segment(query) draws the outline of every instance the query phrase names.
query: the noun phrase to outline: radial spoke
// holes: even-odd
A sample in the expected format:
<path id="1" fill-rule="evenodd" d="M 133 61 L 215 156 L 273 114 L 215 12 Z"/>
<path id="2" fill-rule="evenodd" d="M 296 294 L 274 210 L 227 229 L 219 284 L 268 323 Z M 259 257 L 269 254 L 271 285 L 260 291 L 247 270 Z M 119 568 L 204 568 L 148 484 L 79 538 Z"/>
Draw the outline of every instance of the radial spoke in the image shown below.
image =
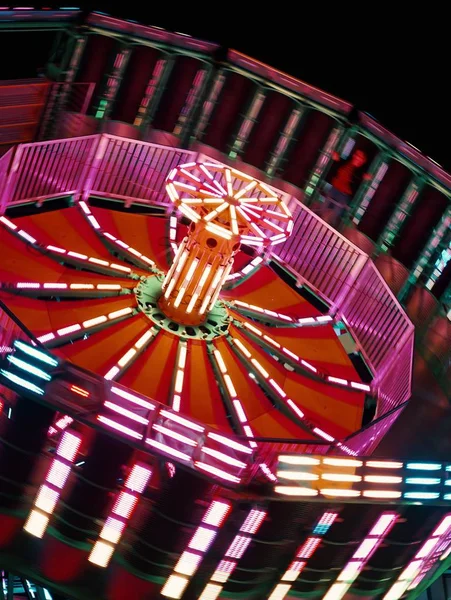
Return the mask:
<path id="1" fill-rule="evenodd" d="M 155 340 L 160 330 L 154 327 L 151 327 L 125 352 L 114 366 L 110 368 L 104 376 L 105 379 L 110 380 L 114 379 L 117 380 L 124 374 L 125 370 L 131 366 L 141 353 L 145 351 L 150 344 Z"/>
<path id="2" fill-rule="evenodd" d="M 309 373 L 309 375 L 327 385 L 331 385 L 335 387 L 344 387 L 351 390 L 370 392 L 371 386 L 366 384 L 323 373 L 316 367 L 309 362 L 303 359 L 287 348 L 282 345 L 249 322 L 242 322 L 234 320 L 234 324 L 239 327 L 244 326 L 244 331 L 260 345 L 274 352 L 296 371 L 303 373 Z"/>
<path id="3" fill-rule="evenodd" d="M 51 244 L 44 244 L 40 242 L 35 238 L 4 217 L 0 217 L 0 221 L 11 231 L 16 235 L 30 243 L 38 251 L 61 263 L 74 264 L 88 271 L 98 272 L 117 275 L 119 273 L 124 273 L 129 277 L 133 276 L 130 268 L 125 266 L 110 262 L 83 254 L 72 250 L 68 250 Z"/>
<path id="4" fill-rule="evenodd" d="M 2 284 L 2 288 L 8 290 L 12 289 L 21 295 L 36 297 L 45 297 L 50 296 L 82 298 L 103 297 L 116 295 L 120 295 L 123 290 L 121 284 L 103 284 L 81 283 L 70 283 L 48 282 L 43 283 L 31 282 L 19 282 L 11 284 Z"/>
<path id="5" fill-rule="evenodd" d="M 115 324 L 124 318 L 128 318 L 136 314 L 136 310 L 130 307 L 125 308 L 113 311 L 107 314 L 103 314 L 78 323 L 74 323 L 59 329 L 42 335 L 37 338 L 43 344 L 50 348 L 64 345 L 71 342 L 75 339 L 92 332 L 100 330 Z"/>
<path id="6" fill-rule="evenodd" d="M 219 214 L 226 210 L 229 206 L 228 202 L 224 202 L 217 208 L 204 217 L 204 220 L 207 222 L 211 221 L 216 218 Z"/>
<path id="7" fill-rule="evenodd" d="M 266 322 L 269 320 L 282 327 L 294 327 L 298 328 L 327 325 L 333 322 L 333 317 L 329 315 L 323 315 L 308 317 L 304 317 L 300 318 L 291 316 L 244 302 L 240 300 L 234 300 L 229 303 L 229 305 L 240 313 L 250 315 L 254 318 Z"/>
<path id="8" fill-rule="evenodd" d="M 174 411 L 180 412 L 182 405 L 183 390 L 185 381 L 186 367 L 187 357 L 190 349 L 189 347 L 189 343 L 184 341 L 179 341 L 177 351 L 175 375 L 173 378 L 170 394 L 169 404 Z"/>
<path id="9" fill-rule="evenodd" d="M 227 189 L 227 193 L 229 196 L 233 196 L 233 190 L 231 174 L 231 170 L 226 168 L 225 170 Z"/>
<path id="10" fill-rule="evenodd" d="M 254 384 L 257 383 L 265 392 L 271 396 L 279 407 L 288 407 L 290 415 L 294 418 L 293 420 L 304 429 L 313 433 L 313 429 L 307 424 L 304 412 L 301 410 L 293 400 L 289 398 L 283 388 L 272 378 L 268 372 L 255 356 L 251 349 L 237 338 L 232 336 L 230 340 L 235 351 L 239 354 L 240 360 L 246 364 L 248 376 Z"/>
<path id="11" fill-rule="evenodd" d="M 228 412 L 232 414 L 233 420 L 236 428 L 242 431 L 247 438 L 251 438 L 255 437 L 242 404 L 237 395 L 236 389 L 223 357 L 220 351 L 211 344 L 209 355 L 211 358 L 217 377 L 222 381 L 222 385 L 225 395 Z M 257 446 L 256 442 L 249 441 L 249 445 L 254 448 Z"/>
<path id="12" fill-rule="evenodd" d="M 120 254 L 133 264 L 142 268 L 143 266 L 146 268 L 155 266 L 154 260 L 152 260 L 109 232 L 102 228 L 97 219 L 92 215 L 90 207 L 84 201 L 80 201 L 79 204 L 83 212 L 89 223 L 93 228 L 96 234 L 110 251 L 111 246 L 114 251 Z"/>

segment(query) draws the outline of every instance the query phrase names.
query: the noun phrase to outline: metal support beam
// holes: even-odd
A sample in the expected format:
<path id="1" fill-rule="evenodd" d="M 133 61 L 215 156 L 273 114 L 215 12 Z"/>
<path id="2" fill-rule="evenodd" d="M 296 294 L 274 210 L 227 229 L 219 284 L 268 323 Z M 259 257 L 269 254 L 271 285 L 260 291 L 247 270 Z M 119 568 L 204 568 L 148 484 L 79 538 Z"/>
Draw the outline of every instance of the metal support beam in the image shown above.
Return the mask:
<path id="1" fill-rule="evenodd" d="M 436 250 L 444 246 L 448 245 L 451 237 L 451 207 L 448 207 L 437 226 L 433 231 L 414 266 L 409 276 L 407 281 L 401 291 L 399 297 L 400 301 L 405 300 L 411 288 L 415 285 L 425 269 L 434 270 L 434 264 L 432 259 L 436 254 Z M 435 277 L 431 278 L 426 282 L 426 288 L 431 289 L 440 272 Z"/>
<path id="2" fill-rule="evenodd" d="M 203 103 L 201 113 L 194 129 L 193 136 L 194 140 L 200 140 L 204 134 L 218 100 L 218 99 L 226 80 L 226 72 L 221 68 L 216 74 L 210 85 L 205 101 Z"/>
<path id="3" fill-rule="evenodd" d="M 305 188 L 305 201 L 308 206 L 312 205 L 319 195 L 323 187 L 324 182 L 330 167 L 332 163 L 331 159 L 333 152 L 337 152 L 341 158 L 346 159 L 350 154 L 355 144 L 355 137 L 358 131 L 356 127 L 347 128 L 343 125 L 333 129 L 319 157 L 316 165 Z M 338 135 L 335 140 L 335 132 L 338 128 Z"/>
<path id="4" fill-rule="evenodd" d="M 267 92 L 262 88 L 258 86 L 251 100 L 248 105 L 247 110 L 241 115 L 242 117 L 238 129 L 230 146 L 229 155 L 230 158 L 236 158 L 242 154 L 253 128 L 257 122 L 258 116 L 265 100 Z"/>
<path id="5" fill-rule="evenodd" d="M 43 116 L 38 138 L 40 140 L 54 138 L 56 133 L 60 114 L 65 109 L 72 87 L 77 72 L 86 46 L 87 40 L 87 36 L 79 36 L 72 38 L 64 57 L 60 71 L 54 74 L 59 81 L 53 85 L 50 91 L 45 112 Z"/>
<path id="6" fill-rule="evenodd" d="M 280 167 L 283 163 L 291 146 L 294 144 L 303 119 L 308 112 L 307 107 L 298 103 L 296 108 L 292 111 L 287 120 L 278 140 L 270 154 L 271 156 L 267 163 L 265 171 L 268 176 L 272 177 L 276 175 Z"/>
<path id="7" fill-rule="evenodd" d="M 413 207 L 419 196 L 421 191 L 425 184 L 424 180 L 418 176 L 414 176 L 406 189 L 382 233 L 379 238 L 376 245 L 378 251 L 386 251 L 393 246 L 398 236 L 405 221 L 412 211 Z"/>
<path id="8" fill-rule="evenodd" d="M 192 84 L 174 130 L 174 133 L 181 138 L 182 147 L 187 147 L 196 121 L 196 117 L 199 113 L 209 87 L 209 84 L 212 79 L 214 71 L 211 65 L 207 63 L 203 63 L 203 67 L 198 70 Z"/>
<path id="9" fill-rule="evenodd" d="M 353 223 L 358 225 L 366 211 L 374 195 L 385 175 L 388 169 L 389 163 L 389 154 L 383 151 L 379 151 L 374 158 L 367 172 L 370 176 L 370 179 L 364 179 L 361 184 L 351 204 L 349 216 Z"/>
<path id="10" fill-rule="evenodd" d="M 115 102 L 119 89 L 122 80 L 129 60 L 131 55 L 132 50 L 130 46 L 124 44 L 120 50 L 116 54 L 110 73 L 106 75 L 105 82 L 102 94 L 99 100 L 95 115 L 96 118 L 109 118 Z"/>
<path id="11" fill-rule="evenodd" d="M 139 109 L 133 124 L 143 130 L 152 123 L 154 117 L 159 105 L 174 65 L 175 61 L 175 56 L 167 55 L 156 62 L 152 75 L 149 81 L 144 95 L 141 101 Z"/>
<path id="12" fill-rule="evenodd" d="M 315 166 L 305 187 L 305 202 L 308 206 L 313 202 L 314 198 L 319 190 L 323 181 L 324 176 L 330 163 L 333 152 L 339 147 L 340 141 L 343 137 L 344 129 L 341 124 L 337 124 L 330 133 L 325 144 L 321 150 Z"/>

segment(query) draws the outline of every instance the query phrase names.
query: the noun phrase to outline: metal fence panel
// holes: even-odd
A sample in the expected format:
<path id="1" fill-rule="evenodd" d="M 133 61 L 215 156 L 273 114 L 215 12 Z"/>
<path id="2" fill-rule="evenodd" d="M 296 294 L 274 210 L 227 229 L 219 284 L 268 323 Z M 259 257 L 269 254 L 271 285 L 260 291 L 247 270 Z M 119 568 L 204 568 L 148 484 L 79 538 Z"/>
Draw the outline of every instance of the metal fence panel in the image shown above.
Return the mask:
<path id="1" fill-rule="evenodd" d="M 294 211 L 294 226 L 292 235 L 285 243 L 276 249 L 277 255 L 286 263 L 338 307 L 340 303 L 341 298 L 349 293 L 366 259 L 366 255 L 308 209 L 304 206 L 298 204 Z"/>
<path id="2" fill-rule="evenodd" d="M 22 201 L 75 192 L 81 189 L 83 181 L 90 166 L 92 152 L 98 141 L 98 135 L 62 140 L 19 145 L 12 167 L 11 178 L 11 187 L 7 204 L 16 204 Z"/>
<path id="3" fill-rule="evenodd" d="M 104 147 L 103 154 L 93 165 L 94 171 L 89 191 L 94 194 L 105 194 L 115 197 L 132 200 L 166 204 L 170 203 L 165 190 L 165 180 L 171 170 L 181 163 L 193 160 L 195 153 L 189 151 L 136 141 L 109 135 L 104 136 L 107 141 Z"/>

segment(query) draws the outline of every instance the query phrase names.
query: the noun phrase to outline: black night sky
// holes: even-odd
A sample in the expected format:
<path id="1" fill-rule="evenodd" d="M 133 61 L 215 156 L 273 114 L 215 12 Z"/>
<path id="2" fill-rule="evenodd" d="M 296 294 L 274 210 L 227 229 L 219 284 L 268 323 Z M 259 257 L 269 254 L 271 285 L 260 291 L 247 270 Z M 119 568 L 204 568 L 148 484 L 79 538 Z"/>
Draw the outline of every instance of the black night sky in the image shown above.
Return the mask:
<path id="1" fill-rule="evenodd" d="M 444 11 L 433 11 L 433 5 L 419 4 L 422 12 L 416 12 L 412 3 L 409 14 L 401 13 L 401 8 L 394 3 L 350 4 L 308 3 L 283 1 L 269 3 L 241 2 L 159 2 L 147 0 L 132 0 L 123 3 L 111 2 L 81 3 L 82 9 L 102 11 L 117 17 L 133 19 L 147 25 L 155 25 L 219 43 L 242 52 L 353 103 L 360 110 L 367 112 L 400 137 L 409 142 L 451 171 L 450 139 L 451 135 L 450 68 L 451 49 L 448 42 L 449 33 L 443 29 L 447 21 Z"/>

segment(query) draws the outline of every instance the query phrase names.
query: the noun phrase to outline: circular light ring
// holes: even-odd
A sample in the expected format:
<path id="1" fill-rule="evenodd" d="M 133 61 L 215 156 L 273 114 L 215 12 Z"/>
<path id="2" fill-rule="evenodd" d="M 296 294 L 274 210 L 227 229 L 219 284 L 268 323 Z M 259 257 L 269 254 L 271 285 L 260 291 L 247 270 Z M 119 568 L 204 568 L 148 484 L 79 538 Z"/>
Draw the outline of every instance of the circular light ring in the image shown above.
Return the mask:
<path id="1" fill-rule="evenodd" d="M 290 212 L 279 194 L 265 184 L 229 166 L 212 163 L 189 163 L 172 169 L 166 181 L 166 190 L 171 200 L 184 216 L 194 223 L 201 223 L 213 234 L 226 239 L 236 239 L 245 244 L 257 247 L 276 245 L 285 241 L 293 230 L 293 220 Z"/>

